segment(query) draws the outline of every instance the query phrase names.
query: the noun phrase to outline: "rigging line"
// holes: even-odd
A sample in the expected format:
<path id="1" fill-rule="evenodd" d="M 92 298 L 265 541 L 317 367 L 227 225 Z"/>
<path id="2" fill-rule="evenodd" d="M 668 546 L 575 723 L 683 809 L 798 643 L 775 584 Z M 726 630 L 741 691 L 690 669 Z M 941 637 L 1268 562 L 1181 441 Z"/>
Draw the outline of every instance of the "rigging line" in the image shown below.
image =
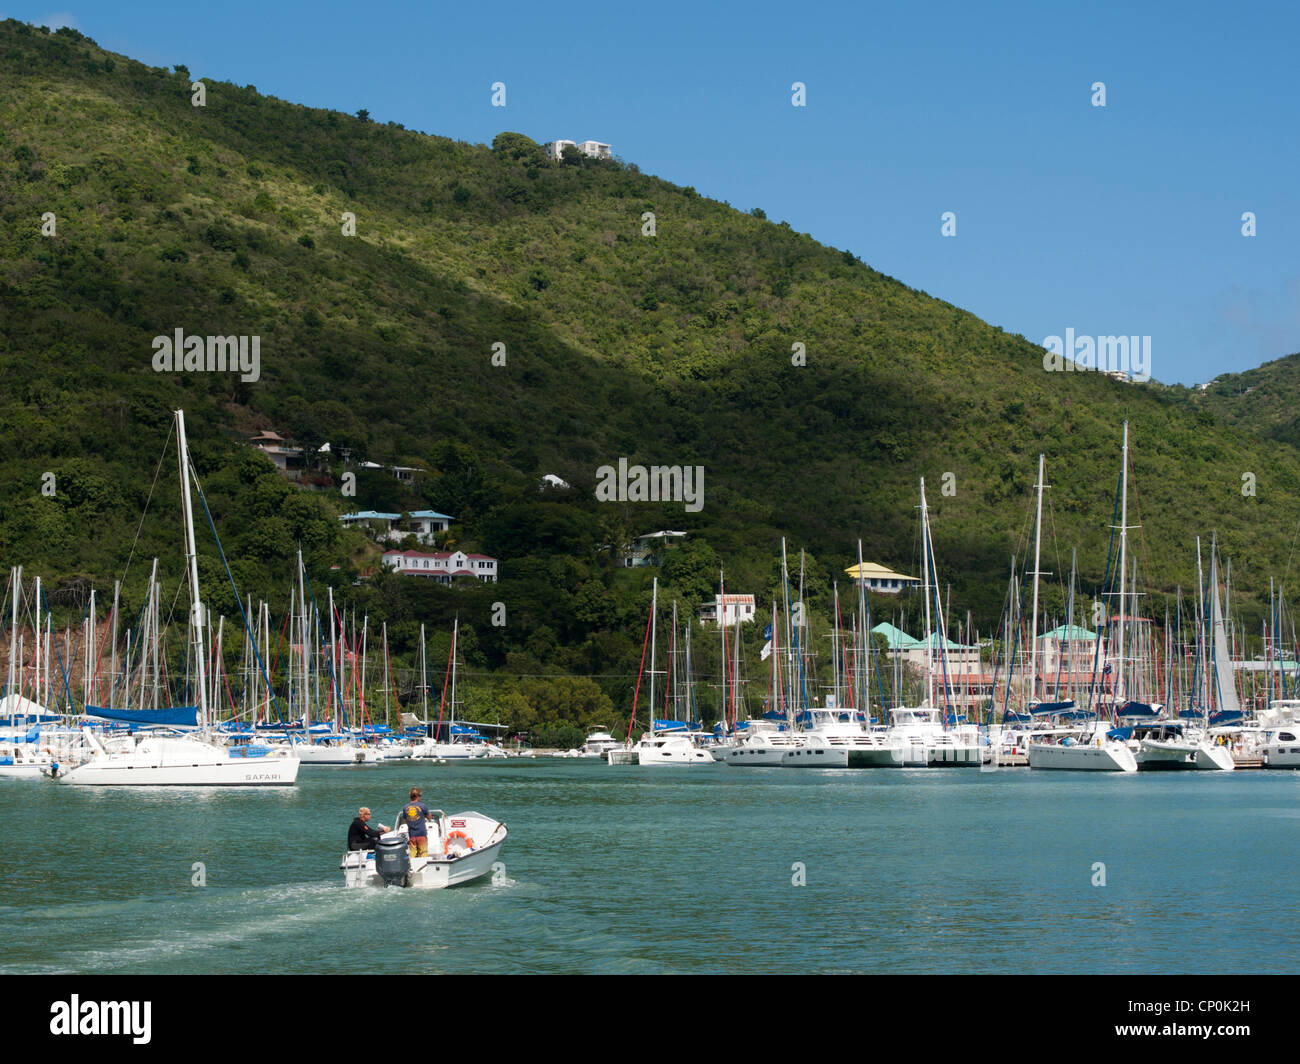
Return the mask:
<path id="1" fill-rule="evenodd" d="M 136 532 L 123 572 L 119 575 L 119 582 L 124 584 L 126 572 L 129 568 L 142 531 L 143 526 L 154 491 L 156 487 L 163 463 L 166 457 L 174 427 L 174 419 L 169 428 L 168 434 L 164 444 L 150 489 Z"/>
<path id="2" fill-rule="evenodd" d="M 235 602 L 244 624 L 245 632 L 251 634 L 251 628 L 224 552 L 215 528 L 215 524 L 211 514 L 195 468 L 192 461 L 186 461 L 194 478 L 194 485 L 197 491 L 215 541 L 221 560 L 235 597 Z M 269 675 L 254 637 L 254 650 L 257 655 L 259 664 L 267 681 L 267 688 L 281 723 L 285 723 L 277 696 L 271 686 Z M 195 548 L 197 554 L 197 544 Z"/>

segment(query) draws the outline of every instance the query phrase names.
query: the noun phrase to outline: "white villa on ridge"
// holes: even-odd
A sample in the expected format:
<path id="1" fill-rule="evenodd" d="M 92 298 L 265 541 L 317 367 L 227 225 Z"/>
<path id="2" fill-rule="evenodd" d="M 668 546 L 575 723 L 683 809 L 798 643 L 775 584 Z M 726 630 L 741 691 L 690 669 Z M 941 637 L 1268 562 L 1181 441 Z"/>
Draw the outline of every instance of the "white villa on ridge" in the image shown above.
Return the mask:
<path id="1" fill-rule="evenodd" d="M 700 624 L 717 624 L 721 614 L 721 623 L 729 627 L 752 621 L 755 615 L 755 596 L 751 594 L 715 595 L 713 602 L 703 604 L 700 608 Z"/>
<path id="2" fill-rule="evenodd" d="M 584 155 L 591 158 L 612 158 L 610 144 L 590 140 L 579 143 L 569 140 L 560 139 L 552 142 L 545 146 L 546 153 L 553 160 L 558 162 L 562 160 L 564 148 L 571 146 L 576 148 Z"/>
<path id="3" fill-rule="evenodd" d="M 429 578 L 439 583 L 450 584 L 454 578 L 470 576 L 486 583 L 494 583 L 497 579 L 497 560 L 483 554 L 467 554 L 461 551 L 429 553 L 393 550 L 384 553 L 382 563 L 385 567 L 407 575 Z"/>

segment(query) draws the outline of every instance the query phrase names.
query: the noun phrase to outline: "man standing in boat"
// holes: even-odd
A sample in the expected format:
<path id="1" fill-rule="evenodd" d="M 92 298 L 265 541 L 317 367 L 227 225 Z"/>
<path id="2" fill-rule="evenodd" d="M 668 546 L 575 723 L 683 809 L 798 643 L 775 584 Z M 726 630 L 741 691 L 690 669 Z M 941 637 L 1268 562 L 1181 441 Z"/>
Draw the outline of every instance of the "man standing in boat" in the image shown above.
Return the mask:
<path id="1" fill-rule="evenodd" d="M 426 821 L 430 814 L 429 807 L 421 801 L 422 793 L 419 787 L 413 787 L 410 791 L 408 804 L 404 807 L 398 821 L 398 825 L 406 824 L 408 829 L 409 853 L 411 857 L 428 856 L 428 829 Z"/>
<path id="2" fill-rule="evenodd" d="M 358 811 L 358 815 L 351 823 L 348 834 L 348 851 L 365 850 L 373 850 L 376 841 L 390 828 L 381 824 L 377 830 L 369 826 L 368 822 L 371 816 L 371 810 L 367 807 L 361 807 Z"/>

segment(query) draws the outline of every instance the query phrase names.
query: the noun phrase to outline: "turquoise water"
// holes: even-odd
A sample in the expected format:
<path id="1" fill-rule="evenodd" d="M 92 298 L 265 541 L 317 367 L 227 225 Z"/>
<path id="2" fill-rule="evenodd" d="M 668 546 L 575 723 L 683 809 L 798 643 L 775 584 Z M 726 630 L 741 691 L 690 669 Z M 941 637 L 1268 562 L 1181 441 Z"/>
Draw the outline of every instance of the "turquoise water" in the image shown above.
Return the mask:
<path id="1" fill-rule="evenodd" d="M 810 972 L 1293 972 L 1300 967 L 1300 939 L 1290 900 L 1300 819 L 1300 773 L 1262 772 L 1119 775 L 960 770 L 650 769 L 542 759 L 457 765 L 391 764 L 368 768 L 302 769 L 297 788 L 264 791 L 92 788 L 12 781 L 0 783 L 0 811 L 18 836 L 0 856 L 0 916 L 6 932 L 0 973 Z M 363 803 L 388 825 L 415 783 L 431 806 L 454 812 L 473 808 L 508 823 L 504 878 L 445 891 L 345 890 L 338 866 L 349 821 Z M 191 884 L 198 861 L 205 865 L 206 887 Z"/>

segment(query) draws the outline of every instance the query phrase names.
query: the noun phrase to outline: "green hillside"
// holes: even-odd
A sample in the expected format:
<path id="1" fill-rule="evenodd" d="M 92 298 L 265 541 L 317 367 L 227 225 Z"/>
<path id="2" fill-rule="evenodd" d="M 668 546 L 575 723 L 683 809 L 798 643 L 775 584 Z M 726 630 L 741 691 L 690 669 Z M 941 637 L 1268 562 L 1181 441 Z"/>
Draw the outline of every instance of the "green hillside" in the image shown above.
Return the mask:
<path id="1" fill-rule="evenodd" d="M 693 543 L 662 573 L 669 593 L 694 606 L 726 564 L 729 591 L 770 590 L 781 536 L 812 553 L 818 590 L 855 560 L 858 536 L 868 559 L 917 573 L 917 479 L 926 476 L 941 578 L 951 583 L 954 615 L 970 610 L 987 631 L 998 619 L 1012 552 L 1023 555 L 1037 453 L 1045 451 L 1052 490 L 1045 568 L 1066 572 L 1074 545 L 1089 588 L 1102 576 L 1123 420 L 1131 422 L 1139 555 L 1153 593 L 1194 583 L 1194 535 L 1215 529 L 1232 564 L 1238 606 L 1254 612 L 1285 564 L 1297 523 L 1300 460 L 1284 432 L 1258 432 L 1220 406 L 1193 409 L 1172 390 L 1127 385 L 1096 374 L 1044 372 L 1040 347 L 871 269 L 857 256 L 614 161 L 553 165 L 528 137 L 504 133 L 488 148 L 284 102 L 195 71 L 157 69 L 102 50 L 72 29 L 48 33 L 11 20 L 0 26 L 0 558 L 42 574 L 70 611 L 123 571 L 175 409 L 183 406 L 201 475 L 241 589 L 285 596 L 300 543 L 314 581 L 333 584 L 392 625 L 396 653 L 406 659 L 419 621 L 443 627 L 460 611 L 473 667 L 518 675 L 564 672 L 598 677 L 617 703 L 638 656 L 650 577 L 619 568 L 618 545 L 657 528 L 689 530 Z M 342 534 L 334 515 L 353 509 L 426 506 L 455 515 L 457 543 L 501 557 L 503 584 L 464 591 L 402 585 L 392 577 L 352 590 L 353 564 L 367 555 L 359 533 Z M 341 463 L 320 468 L 317 492 L 290 486 L 238 440 L 264 427 L 334 453 L 429 470 L 412 492 L 379 474 L 362 475 L 355 499 L 340 494 Z M 696 514 L 678 504 L 596 502 L 597 468 L 623 457 L 632 463 L 704 467 L 704 507 Z M 260 336 L 260 375 L 154 372 L 152 339 L 174 333 Z M 174 456 L 163 469 L 134 555 L 158 555 L 171 580 L 180 577 Z M 489 625 L 489 605 L 499 598 L 512 610 L 504 628 Z M 573 490 L 539 494 L 544 473 L 561 475 Z M 191 106 L 191 80 L 202 78 L 207 106 Z M 144 586 L 138 563 L 128 579 L 128 597 Z M 205 574 L 219 576 L 214 548 L 206 548 Z M 1245 472 L 1257 476 L 1256 495 L 1241 494 Z M 355 214 L 355 236 L 343 235 L 344 212 Z M 58 492 L 40 493 L 50 471 Z"/>
<path id="2" fill-rule="evenodd" d="M 1205 386 L 1186 392 L 1186 400 L 1193 408 L 1210 412 L 1220 422 L 1300 449 L 1300 354 L 1294 354 L 1241 373 L 1220 375 Z"/>

